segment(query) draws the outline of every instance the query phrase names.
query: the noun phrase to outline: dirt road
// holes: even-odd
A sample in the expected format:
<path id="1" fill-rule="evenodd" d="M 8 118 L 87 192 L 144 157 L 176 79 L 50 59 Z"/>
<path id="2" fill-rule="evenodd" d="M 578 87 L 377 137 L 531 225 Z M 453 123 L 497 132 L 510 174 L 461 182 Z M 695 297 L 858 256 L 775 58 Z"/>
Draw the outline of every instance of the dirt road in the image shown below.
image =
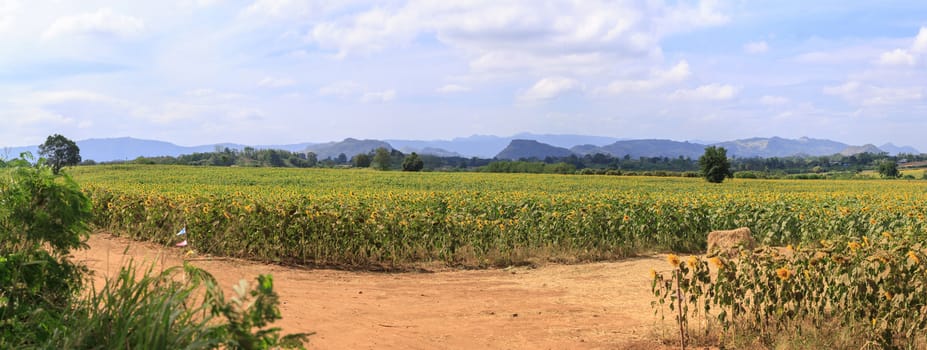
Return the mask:
<path id="1" fill-rule="evenodd" d="M 283 320 L 277 323 L 287 332 L 317 332 L 310 339 L 309 349 L 663 349 L 653 338 L 656 320 L 650 307 L 649 271 L 653 268 L 666 268 L 666 262 L 660 257 L 637 258 L 619 262 L 575 265 L 549 265 L 534 269 L 525 267 L 487 270 L 453 270 L 434 272 L 390 273 L 291 268 L 229 259 L 198 259 L 194 264 L 211 272 L 223 285 L 230 286 L 243 278 L 251 280 L 259 274 L 272 274 L 282 302 Z M 182 248 L 170 248 L 136 242 L 99 233 L 91 236 L 88 250 L 75 252 L 74 256 L 95 271 L 97 283 L 117 272 L 119 267 L 130 258 L 166 265 L 179 265 L 184 257 Z"/>

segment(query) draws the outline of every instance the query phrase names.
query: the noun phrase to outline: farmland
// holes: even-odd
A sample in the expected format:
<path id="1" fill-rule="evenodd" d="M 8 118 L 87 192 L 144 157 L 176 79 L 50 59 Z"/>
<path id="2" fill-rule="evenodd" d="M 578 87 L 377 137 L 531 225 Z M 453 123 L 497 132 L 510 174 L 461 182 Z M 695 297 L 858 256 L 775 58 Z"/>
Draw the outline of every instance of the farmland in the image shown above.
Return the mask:
<path id="1" fill-rule="evenodd" d="M 131 238 L 166 244 L 177 242 L 174 233 L 186 226 L 190 244 L 197 252 L 285 263 L 319 265 L 401 266 L 414 263 L 439 262 L 454 266 L 502 266 L 542 260 L 573 262 L 612 259 L 653 251 L 696 252 L 704 249 L 706 231 L 748 225 L 762 243 L 778 245 L 796 244 L 843 236 L 858 237 L 893 232 L 902 235 L 924 232 L 927 197 L 923 181 L 834 181 L 731 180 L 720 185 L 707 184 L 702 179 L 680 178 L 449 173 L 408 173 L 337 169 L 212 168 L 168 166 L 118 165 L 73 168 L 70 173 L 90 196 L 94 206 L 94 225 Z"/>

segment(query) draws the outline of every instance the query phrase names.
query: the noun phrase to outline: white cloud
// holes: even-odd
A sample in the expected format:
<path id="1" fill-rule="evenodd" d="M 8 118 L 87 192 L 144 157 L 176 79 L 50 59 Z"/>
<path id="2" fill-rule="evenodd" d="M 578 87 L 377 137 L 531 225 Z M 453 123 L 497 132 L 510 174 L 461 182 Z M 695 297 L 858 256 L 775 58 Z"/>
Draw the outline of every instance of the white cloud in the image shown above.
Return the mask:
<path id="1" fill-rule="evenodd" d="M 612 66 L 620 59 L 636 60 L 661 56 L 659 41 L 667 35 L 726 22 L 728 18 L 720 13 L 715 1 L 700 1 L 696 7 L 685 4 L 668 4 L 658 1 L 630 3 L 595 0 L 578 2 L 494 1 L 487 0 L 467 1 L 443 1 L 413 0 L 398 6 L 378 6 L 372 9 L 315 24 L 307 36 L 308 41 L 335 52 L 337 57 L 375 52 L 386 48 L 408 45 L 421 35 L 433 35 L 444 44 L 462 51 L 472 58 L 471 68 L 478 71 L 507 70 L 522 63 L 546 75 L 556 74 L 558 70 L 584 68 L 587 73 L 598 73 Z"/>
<path id="2" fill-rule="evenodd" d="M 782 105 L 786 104 L 790 101 L 787 97 L 769 95 L 765 95 L 760 98 L 759 102 L 764 105 Z"/>
<path id="3" fill-rule="evenodd" d="M 764 41 L 760 41 L 758 42 L 751 42 L 744 45 L 743 48 L 744 52 L 751 54 L 759 54 L 767 52 L 769 49 L 768 44 Z"/>
<path id="4" fill-rule="evenodd" d="M 671 84 L 681 82 L 687 79 L 691 74 L 688 63 L 683 60 L 678 63 L 670 69 L 662 71 L 654 71 L 649 79 L 639 80 L 620 80 L 610 83 L 603 91 L 612 94 L 619 94 L 627 92 L 637 92 L 648 91 L 662 87 Z"/>
<path id="5" fill-rule="evenodd" d="M 911 49 L 913 52 L 921 54 L 927 53 L 927 27 L 921 27 L 913 42 Z"/>
<path id="6" fill-rule="evenodd" d="M 876 62 L 883 65 L 912 66 L 916 65 L 918 56 L 922 54 L 927 54 L 927 27 L 921 27 L 918 33 L 915 37 L 909 49 L 903 49 L 899 48 L 894 50 L 882 53 Z"/>
<path id="7" fill-rule="evenodd" d="M 249 15 L 259 15 L 275 17 L 285 17 L 305 13 L 308 9 L 308 5 L 306 1 L 292 0 L 257 0 L 243 10 L 244 14 Z"/>
<path id="8" fill-rule="evenodd" d="M 472 90 L 468 87 L 455 84 L 447 84 L 437 89 L 437 92 L 442 93 L 451 93 L 466 92 Z"/>
<path id="9" fill-rule="evenodd" d="M 0 34 L 2 34 L 10 28 L 12 27 L 14 19 L 16 18 L 19 13 L 19 10 L 23 7 L 16 1 L 10 1 L 0 0 Z"/>
<path id="10" fill-rule="evenodd" d="M 739 88 L 731 85 L 714 83 L 716 84 L 703 85 L 693 89 L 683 89 L 677 90 L 670 95 L 670 99 L 689 100 L 729 100 L 736 96 L 739 91 Z"/>
<path id="11" fill-rule="evenodd" d="M 73 35 L 96 35 L 113 36 L 125 38 L 139 34 L 145 27 L 144 23 L 141 19 L 134 17 L 117 13 L 108 8 L 102 8 L 94 12 L 60 17 L 53 22 L 42 35 L 43 39 L 53 39 Z"/>
<path id="12" fill-rule="evenodd" d="M 895 50 L 887 52 L 881 54 L 878 60 L 878 63 L 884 65 L 903 65 L 912 66 L 916 64 L 916 58 L 906 50 L 902 49 L 895 49 Z"/>
<path id="13" fill-rule="evenodd" d="M 389 89 L 391 90 L 387 90 L 376 92 L 367 92 L 362 95 L 361 101 L 365 103 L 381 103 L 390 102 L 395 99 L 397 94 L 395 90 Z"/>
<path id="14" fill-rule="evenodd" d="M 549 78 L 544 78 L 535 83 L 532 87 L 519 96 L 519 99 L 523 101 L 540 101 L 553 99 L 563 94 L 580 88 L 579 83 L 573 79 L 562 77 L 547 77 Z"/>
<path id="15" fill-rule="evenodd" d="M 266 77 L 258 82 L 258 86 L 262 87 L 275 88 L 286 87 L 294 85 L 296 83 L 293 79 L 287 78 L 282 78 Z"/>

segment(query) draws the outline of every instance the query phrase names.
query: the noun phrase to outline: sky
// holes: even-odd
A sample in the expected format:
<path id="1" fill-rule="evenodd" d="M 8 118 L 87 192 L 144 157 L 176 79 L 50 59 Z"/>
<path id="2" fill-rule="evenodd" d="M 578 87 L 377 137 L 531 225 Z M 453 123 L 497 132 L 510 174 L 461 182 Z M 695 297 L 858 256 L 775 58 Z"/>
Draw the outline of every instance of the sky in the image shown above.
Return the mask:
<path id="1" fill-rule="evenodd" d="M 825 138 L 858 145 L 892 143 L 927 149 L 927 3 L 919 1 L 644 1 L 446 0 L 411 1 L 185 0 L 137 1 L 93 0 L 0 0 L 0 147 L 38 144 L 55 132 L 75 140 L 126 136 L 191 145 L 231 142 L 256 145 L 330 141 L 350 138 L 445 140 L 477 134 L 506 136 L 522 132 L 684 140 L 722 141 L 752 137 Z"/>

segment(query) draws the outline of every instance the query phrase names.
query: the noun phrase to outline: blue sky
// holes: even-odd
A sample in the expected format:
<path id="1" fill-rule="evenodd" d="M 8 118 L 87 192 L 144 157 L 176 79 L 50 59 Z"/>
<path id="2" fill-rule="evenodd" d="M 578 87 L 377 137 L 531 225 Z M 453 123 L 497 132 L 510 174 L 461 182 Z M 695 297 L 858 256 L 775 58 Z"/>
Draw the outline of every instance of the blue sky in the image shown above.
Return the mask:
<path id="1" fill-rule="evenodd" d="M 0 146 L 35 145 L 54 132 L 76 139 L 129 136 L 192 145 L 226 142 L 272 144 L 339 140 L 347 137 L 389 139 L 446 139 L 477 134 L 511 135 L 519 132 L 587 134 L 628 138 L 666 138 L 680 140 L 724 140 L 760 136 L 828 138 L 853 144 L 892 142 L 927 149 L 927 4 L 916 1 L 847 2 L 843 1 L 499 1 L 380 1 L 214 0 L 110 1 L 0 0 Z"/>

